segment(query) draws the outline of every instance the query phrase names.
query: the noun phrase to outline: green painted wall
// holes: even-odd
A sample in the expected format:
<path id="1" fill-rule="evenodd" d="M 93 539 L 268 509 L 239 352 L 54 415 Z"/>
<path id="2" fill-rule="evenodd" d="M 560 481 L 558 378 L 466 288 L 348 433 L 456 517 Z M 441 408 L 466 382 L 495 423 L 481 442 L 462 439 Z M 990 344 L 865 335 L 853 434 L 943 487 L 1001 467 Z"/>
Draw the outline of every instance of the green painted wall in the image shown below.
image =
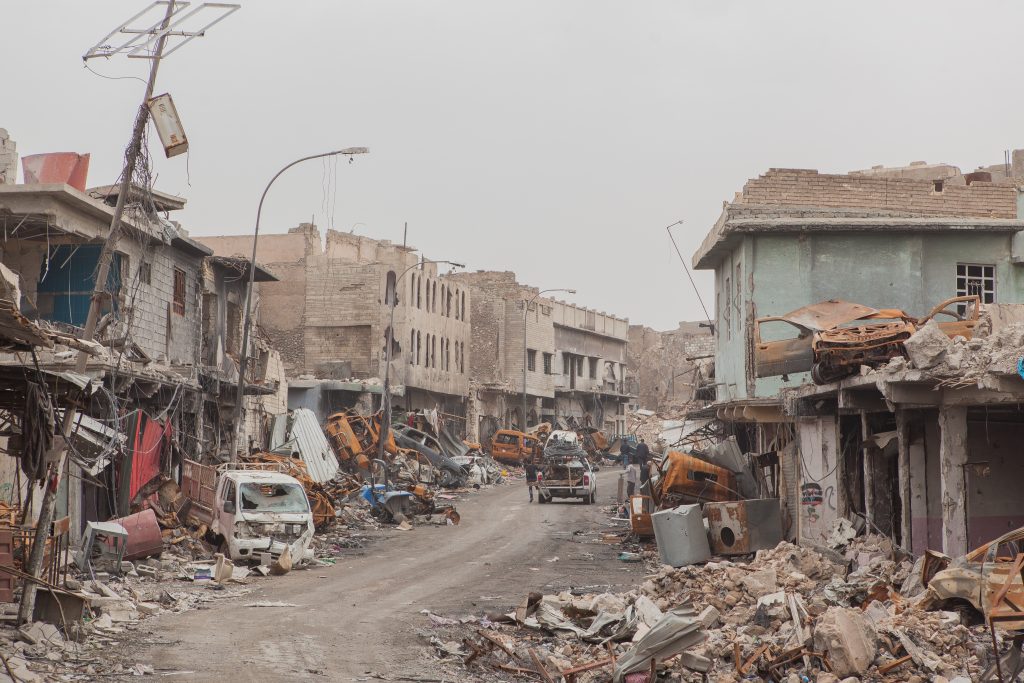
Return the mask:
<path id="1" fill-rule="evenodd" d="M 923 316 L 938 302 L 956 295 L 956 263 L 996 264 L 996 301 L 1002 303 L 1024 303 L 1024 273 L 1010 261 L 1012 236 L 1006 233 L 982 233 L 974 232 L 865 234 L 848 232 L 823 234 L 749 235 L 716 267 L 716 294 L 717 336 L 716 377 L 719 400 L 749 398 L 747 361 L 752 329 L 743 323 L 744 319 L 784 314 L 797 308 L 829 299 L 841 299 L 879 308 L 900 308 L 914 316 Z M 753 397 L 772 397 L 783 386 L 796 386 L 810 378 L 804 373 L 790 376 L 787 383 L 778 378 L 757 379 Z M 726 312 L 725 286 L 727 277 L 731 291 Z"/>

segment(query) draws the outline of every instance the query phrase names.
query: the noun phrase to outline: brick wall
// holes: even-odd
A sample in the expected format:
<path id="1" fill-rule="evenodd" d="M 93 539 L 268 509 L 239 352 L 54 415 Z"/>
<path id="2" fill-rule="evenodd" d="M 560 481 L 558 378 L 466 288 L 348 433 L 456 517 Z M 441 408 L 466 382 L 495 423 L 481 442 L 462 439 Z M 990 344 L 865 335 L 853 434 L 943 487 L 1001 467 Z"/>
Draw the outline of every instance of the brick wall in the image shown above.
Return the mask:
<path id="1" fill-rule="evenodd" d="M 305 327 L 305 347 L 306 361 L 312 369 L 316 370 L 321 364 L 340 360 L 351 361 L 353 375 L 360 377 L 368 377 L 376 375 L 376 368 L 371 365 L 371 325 L 340 325 L 334 326 Z"/>
<path id="2" fill-rule="evenodd" d="M 737 202 L 751 204 L 801 205 L 891 210 L 917 215 L 1009 218 L 1016 218 L 1016 191 L 1014 185 L 978 182 L 968 185 L 955 184 L 950 181 L 943 182 L 941 191 L 937 191 L 931 180 L 828 174 L 821 174 L 813 170 L 789 169 L 771 169 L 766 173 L 746 183 Z"/>

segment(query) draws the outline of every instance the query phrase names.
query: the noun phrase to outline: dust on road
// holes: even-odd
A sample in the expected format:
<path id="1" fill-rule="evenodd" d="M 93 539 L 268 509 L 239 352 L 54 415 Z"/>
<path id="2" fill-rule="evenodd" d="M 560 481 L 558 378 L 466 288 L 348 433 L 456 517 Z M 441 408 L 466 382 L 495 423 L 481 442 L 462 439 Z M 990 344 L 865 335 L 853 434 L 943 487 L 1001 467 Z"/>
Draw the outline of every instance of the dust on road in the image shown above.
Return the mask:
<path id="1" fill-rule="evenodd" d="M 136 661 L 152 665 L 158 672 L 178 672 L 174 680 L 210 680 L 293 681 L 299 679 L 345 681 L 428 676 L 438 666 L 419 633 L 430 629 L 421 609 L 448 616 L 478 615 L 485 611 L 507 611 L 531 591 L 550 593 L 572 588 L 627 590 L 638 583 L 644 568 L 617 561 L 618 546 L 600 543 L 600 532 L 623 526 L 610 521 L 601 506 L 612 504 L 618 470 L 603 470 L 599 475 L 598 503 L 558 502 L 546 505 L 528 504 L 525 484 L 498 488 L 474 494 L 459 505 L 463 523 L 457 527 L 423 527 L 390 537 L 369 548 L 348 555 L 335 566 L 302 571 L 266 584 L 243 598 L 207 609 L 158 617 L 144 622 Z M 292 603 L 297 607 L 245 607 L 258 600 Z"/>

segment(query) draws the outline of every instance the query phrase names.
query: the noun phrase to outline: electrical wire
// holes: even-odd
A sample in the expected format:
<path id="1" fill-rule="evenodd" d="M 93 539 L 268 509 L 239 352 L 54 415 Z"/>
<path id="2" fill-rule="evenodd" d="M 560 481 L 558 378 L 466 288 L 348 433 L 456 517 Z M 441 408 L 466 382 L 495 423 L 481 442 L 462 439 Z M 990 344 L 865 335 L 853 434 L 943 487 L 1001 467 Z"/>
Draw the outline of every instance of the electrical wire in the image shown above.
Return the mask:
<path id="1" fill-rule="evenodd" d="M 680 219 L 666 227 L 668 234 L 681 263 L 692 286 L 696 296 L 711 327 L 712 334 L 714 334 L 714 320 L 710 315 L 704 303 L 696 284 L 684 259 L 681 253 L 674 237 L 671 231 L 672 227 L 682 224 L 684 220 Z"/>
<path id="2" fill-rule="evenodd" d="M 136 76 L 109 76 L 100 73 L 91 68 L 87 62 L 83 66 L 90 72 L 99 77 L 110 80 L 124 80 L 128 79 L 137 80 L 145 84 L 148 82 L 144 79 Z"/>

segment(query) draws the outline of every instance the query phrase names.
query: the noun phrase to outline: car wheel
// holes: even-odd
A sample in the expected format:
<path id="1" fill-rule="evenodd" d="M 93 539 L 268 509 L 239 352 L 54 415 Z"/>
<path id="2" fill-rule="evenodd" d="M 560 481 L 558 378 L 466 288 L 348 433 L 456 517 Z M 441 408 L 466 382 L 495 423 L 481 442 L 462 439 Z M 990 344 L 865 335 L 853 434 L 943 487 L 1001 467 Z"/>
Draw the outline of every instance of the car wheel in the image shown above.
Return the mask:
<path id="1" fill-rule="evenodd" d="M 539 504 L 544 504 L 549 503 L 550 499 L 545 497 L 543 494 L 538 494 L 538 498 L 537 499 Z"/>

